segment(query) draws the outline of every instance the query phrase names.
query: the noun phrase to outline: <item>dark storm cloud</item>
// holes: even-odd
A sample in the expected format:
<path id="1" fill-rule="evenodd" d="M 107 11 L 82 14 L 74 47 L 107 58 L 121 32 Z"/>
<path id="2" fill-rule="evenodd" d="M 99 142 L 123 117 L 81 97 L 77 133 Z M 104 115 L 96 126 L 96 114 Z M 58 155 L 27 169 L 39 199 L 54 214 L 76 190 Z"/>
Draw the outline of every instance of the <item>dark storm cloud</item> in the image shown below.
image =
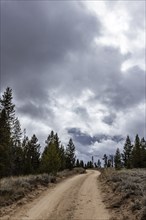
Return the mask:
<path id="1" fill-rule="evenodd" d="M 62 62 L 67 53 L 77 51 L 84 50 L 88 47 L 88 43 L 93 39 L 95 33 L 99 33 L 99 23 L 95 17 L 88 14 L 88 12 L 78 4 L 73 2 L 72 3 L 66 2 L 58 2 L 45 1 L 41 2 L 37 1 L 14 1 L 10 2 L 2 2 L 2 30 L 1 28 L 2 36 L 2 82 L 5 86 L 8 81 L 13 85 L 14 85 L 16 90 L 21 88 L 22 94 L 29 93 L 29 88 L 27 91 L 24 87 L 35 87 L 39 86 L 40 94 L 41 94 L 46 84 L 46 77 L 47 79 L 48 86 L 54 85 L 55 78 L 52 79 L 52 68 L 53 66 Z M 60 72 L 56 77 L 62 77 Z M 38 96 L 39 92 L 35 91 L 36 96 Z"/>
<path id="2" fill-rule="evenodd" d="M 45 106 L 43 109 L 42 106 L 41 106 L 39 101 L 39 105 L 36 105 L 36 103 L 33 103 L 29 100 L 27 100 L 27 104 L 26 102 L 23 106 L 22 104 L 19 108 L 18 106 L 17 111 L 20 112 L 22 113 L 20 114 L 24 114 L 30 117 L 31 118 L 33 114 L 33 118 L 37 120 L 38 118 L 43 121 L 43 120 L 45 121 L 48 116 L 53 117 L 54 117 L 54 115 L 52 111 L 48 108 Z"/>
<path id="3" fill-rule="evenodd" d="M 91 137 L 91 136 L 85 133 L 81 132 L 82 131 L 78 128 L 68 128 L 67 130 L 69 135 L 70 134 L 71 134 L 76 142 L 84 146 L 87 146 L 92 145 L 96 142 L 101 143 L 106 140 L 111 140 L 115 142 L 116 143 L 117 143 L 123 140 L 123 139 L 122 135 L 113 135 L 113 136 L 102 134 L 95 134 L 95 136 Z"/>
<path id="4" fill-rule="evenodd" d="M 72 96 L 77 96 L 85 88 L 90 88 L 96 95 L 96 100 L 112 108 L 120 109 L 124 109 L 139 103 L 144 100 L 144 82 L 144 71 L 134 68 L 124 75 L 120 70 L 122 62 L 127 58 L 120 54 L 119 50 L 110 47 L 96 46 L 92 43 L 95 36 L 99 36 L 100 25 L 97 19 L 78 3 L 72 2 L 37 2 L 39 1 L 23 2 L 14 1 L 12 2 L 3 2 L 2 7 L 2 84 L 3 88 L 10 84 L 16 94 L 17 98 L 26 100 L 30 97 L 41 104 L 47 100 L 48 92 L 51 88 L 59 91 L 57 92 L 62 95 L 68 93 Z M 87 110 L 74 110 L 84 117 L 88 117 Z"/>
<path id="5" fill-rule="evenodd" d="M 79 128 L 68 128 L 67 130 L 69 134 L 71 134 L 75 140 L 77 142 L 83 145 L 91 145 L 91 143 L 96 141 L 96 140 L 95 138 L 90 136 L 87 134 L 81 132 Z"/>

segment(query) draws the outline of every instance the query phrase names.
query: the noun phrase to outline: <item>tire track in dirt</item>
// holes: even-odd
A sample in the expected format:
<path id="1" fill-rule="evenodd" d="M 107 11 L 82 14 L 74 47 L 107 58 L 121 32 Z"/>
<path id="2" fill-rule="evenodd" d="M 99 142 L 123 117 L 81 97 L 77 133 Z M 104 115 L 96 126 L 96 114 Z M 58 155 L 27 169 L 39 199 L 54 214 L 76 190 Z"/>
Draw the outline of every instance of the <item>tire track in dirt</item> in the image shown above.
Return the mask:
<path id="1" fill-rule="evenodd" d="M 35 199 L 31 202 L 21 207 L 14 215 L 10 216 L 9 220 L 43 220 L 85 220 L 109 220 L 110 216 L 102 201 L 100 190 L 99 191 L 97 179 L 100 174 L 98 171 L 91 170 L 84 174 L 77 175 L 65 180 L 54 187 L 43 192 L 41 196 Z"/>

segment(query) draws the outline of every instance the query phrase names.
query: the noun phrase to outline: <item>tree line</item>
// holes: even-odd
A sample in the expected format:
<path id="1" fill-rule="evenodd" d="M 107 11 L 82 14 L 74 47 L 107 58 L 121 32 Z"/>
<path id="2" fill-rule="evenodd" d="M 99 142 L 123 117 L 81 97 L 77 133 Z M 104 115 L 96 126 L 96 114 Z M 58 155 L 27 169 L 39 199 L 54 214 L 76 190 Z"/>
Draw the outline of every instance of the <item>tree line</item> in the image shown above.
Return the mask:
<path id="1" fill-rule="evenodd" d="M 40 151 L 41 147 L 35 134 L 30 138 L 26 134 L 25 129 L 22 136 L 20 123 L 18 118 L 15 114 L 15 106 L 13 103 L 13 98 L 12 89 L 8 87 L 0 99 L 0 177 L 10 176 L 15 175 L 24 175 L 42 173 L 50 173 L 54 174 L 61 170 L 68 169 L 72 169 L 75 165 L 75 146 L 72 139 L 70 139 L 66 148 L 62 145 L 59 139 L 58 134 L 53 131 L 51 131 L 46 140 L 44 149 L 42 153 Z"/>
<path id="2" fill-rule="evenodd" d="M 103 158 L 104 162 L 104 167 L 114 167 L 117 169 L 125 168 L 129 169 L 136 168 L 146 168 L 146 142 L 144 138 L 140 139 L 138 133 L 135 137 L 135 140 L 133 144 L 132 143 L 128 134 L 124 144 L 122 152 L 121 153 L 119 148 L 118 147 L 114 155 L 107 156 L 105 153 Z"/>
<path id="3" fill-rule="evenodd" d="M 76 166 L 76 167 L 91 168 L 101 168 L 101 162 L 99 158 L 97 162 L 93 163 L 93 155 L 91 160 L 86 163 L 82 160 L 76 159 L 75 152 L 75 146 L 72 139 L 70 139 L 66 148 L 64 147 L 59 139 L 58 134 L 53 131 L 51 131 L 47 138 L 45 142 L 45 146 L 43 152 L 40 151 L 41 147 L 39 143 L 38 139 L 35 134 L 30 138 L 26 134 L 26 129 L 22 134 L 20 123 L 18 118 L 15 113 L 15 106 L 13 103 L 13 98 L 12 89 L 8 87 L 0 99 L 0 177 L 10 176 L 15 175 L 23 175 L 43 173 L 50 173 L 54 174 L 62 170 L 67 169 L 71 169 Z M 114 167 L 117 169 L 124 167 L 128 169 L 133 168 L 146 168 L 146 142 L 144 138 L 140 139 L 137 133 L 135 138 L 135 142 L 132 144 L 129 136 L 127 136 L 123 149 L 122 154 L 118 147 L 115 154 L 116 155 L 108 155 L 104 154 L 103 159 L 105 168 L 110 167 Z"/>

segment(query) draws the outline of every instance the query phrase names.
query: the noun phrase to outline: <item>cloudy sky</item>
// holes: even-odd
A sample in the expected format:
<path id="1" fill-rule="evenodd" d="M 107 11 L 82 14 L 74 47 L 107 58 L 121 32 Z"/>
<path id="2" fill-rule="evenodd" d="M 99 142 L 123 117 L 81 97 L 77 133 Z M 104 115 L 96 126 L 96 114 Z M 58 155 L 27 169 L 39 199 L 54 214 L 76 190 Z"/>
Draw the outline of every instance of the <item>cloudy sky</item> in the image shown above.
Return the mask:
<path id="1" fill-rule="evenodd" d="M 65 145 L 72 136 L 76 146 L 76 153 L 79 158 L 87 160 L 91 159 L 91 155 L 97 156 L 101 156 L 105 153 L 112 154 L 117 148 L 122 146 L 127 134 L 133 139 L 137 133 L 142 137 L 146 137 L 145 104 L 145 2 L 141 0 L 116 1 L 25 1 L 3 0 L 1 2 L 1 79 L 0 77 L 1 94 L 8 86 L 13 89 L 14 99 L 16 106 L 16 111 L 22 125 L 22 129 L 26 128 L 29 137 L 35 132 L 41 143 L 43 149 L 45 140 L 52 129 L 58 133 L 61 140 Z"/>

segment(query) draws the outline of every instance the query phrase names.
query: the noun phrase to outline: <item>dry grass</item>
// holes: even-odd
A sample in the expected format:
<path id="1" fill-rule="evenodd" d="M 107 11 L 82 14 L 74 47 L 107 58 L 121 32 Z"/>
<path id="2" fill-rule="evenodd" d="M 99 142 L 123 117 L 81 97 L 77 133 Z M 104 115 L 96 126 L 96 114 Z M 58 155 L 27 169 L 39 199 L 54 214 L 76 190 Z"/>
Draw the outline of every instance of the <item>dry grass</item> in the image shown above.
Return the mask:
<path id="1" fill-rule="evenodd" d="M 14 177 L 4 178 L 0 180 L 0 207 L 9 205 L 16 201 L 21 199 L 21 198 L 25 197 L 25 195 L 32 191 L 36 189 L 41 185 L 42 186 L 47 187 L 49 183 L 55 182 L 56 178 L 47 174 L 42 174 L 38 175 L 32 175 L 26 176 Z"/>
<path id="2" fill-rule="evenodd" d="M 127 219 L 137 220 L 135 219 L 141 220 L 145 220 L 146 218 L 146 169 L 140 169 L 126 170 L 116 171 L 112 169 L 108 169 L 103 171 L 100 177 L 101 187 L 105 193 L 104 192 L 105 198 L 104 200 L 107 206 L 107 207 L 113 211 L 113 216 L 117 216 L 112 219 L 120 219 L 122 220 Z"/>
<path id="3" fill-rule="evenodd" d="M 57 176 L 49 175 L 48 174 L 32 175 L 25 176 L 13 177 L 4 178 L 0 179 L 0 207 L 8 206 L 14 203 L 30 194 L 31 192 L 35 193 L 34 192 L 41 188 L 42 190 L 47 187 L 50 183 L 54 183 L 59 182 L 62 178 L 66 178 L 69 176 L 81 173 L 83 173 L 86 171 L 82 168 L 74 168 L 73 170 L 69 171 L 70 170 L 65 170 L 61 172 L 58 173 Z"/>
<path id="4" fill-rule="evenodd" d="M 72 170 L 67 170 L 67 169 L 57 173 L 57 177 L 62 178 L 66 178 L 72 175 L 79 174 L 83 174 L 87 171 L 85 169 L 80 167 L 77 167 Z"/>

